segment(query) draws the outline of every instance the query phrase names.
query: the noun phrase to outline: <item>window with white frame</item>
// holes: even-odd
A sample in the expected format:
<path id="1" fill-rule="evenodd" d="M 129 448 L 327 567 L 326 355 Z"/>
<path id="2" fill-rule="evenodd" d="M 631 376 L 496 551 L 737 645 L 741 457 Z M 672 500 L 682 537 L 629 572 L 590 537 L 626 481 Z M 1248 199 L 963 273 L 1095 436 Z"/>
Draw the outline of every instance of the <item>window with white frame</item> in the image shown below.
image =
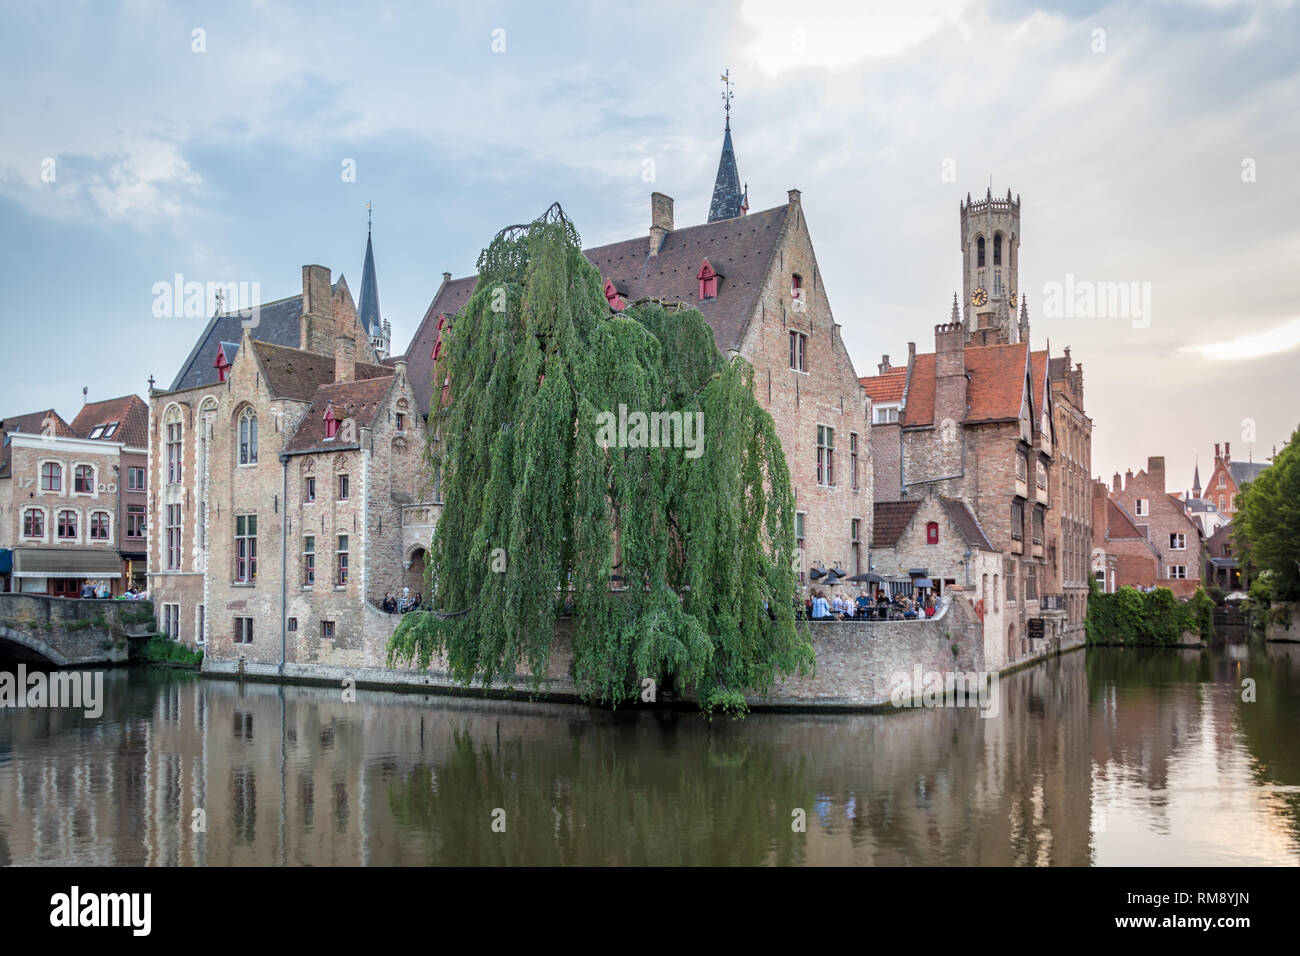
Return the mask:
<path id="1" fill-rule="evenodd" d="M 90 514 L 89 533 L 90 540 L 108 542 L 111 538 L 111 515 L 105 511 L 95 511 Z"/>
<path id="2" fill-rule="evenodd" d="M 1169 533 L 1169 548 L 1172 550 L 1185 550 L 1186 546 L 1186 538 L 1185 533 Z"/>
<path id="3" fill-rule="evenodd" d="M 42 491 L 58 492 L 62 490 L 62 466 L 55 462 L 45 462 L 41 464 L 40 479 L 40 487 Z"/>
<path id="4" fill-rule="evenodd" d="M 93 494 L 95 490 L 95 472 L 93 466 L 85 464 L 74 467 L 74 494 Z"/>
<path id="5" fill-rule="evenodd" d="M 78 513 L 70 510 L 63 510 L 58 513 L 57 524 L 57 538 L 64 540 L 75 540 L 78 536 Z"/>
<path id="6" fill-rule="evenodd" d="M 182 447 L 183 431 L 180 409 L 174 406 L 168 410 L 164 419 L 166 442 L 167 466 L 167 484 L 179 484 L 182 480 Z"/>
<path id="7" fill-rule="evenodd" d="M 1168 577 L 1172 579 L 1185 579 L 1187 576 L 1187 567 L 1184 565 L 1170 565 L 1168 568 Z"/>
<path id="8" fill-rule="evenodd" d="M 45 538 L 45 511 L 38 508 L 26 508 L 23 514 L 23 538 Z"/>
<path id="9" fill-rule="evenodd" d="M 1150 513 L 1150 504 L 1149 499 L 1139 498 L 1135 502 L 1135 515 L 1140 516 L 1148 516 Z"/>
<path id="10" fill-rule="evenodd" d="M 896 423 L 899 419 L 899 410 L 896 406 L 874 407 L 874 424 L 883 424 Z"/>
<path id="11" fill-rule="evenodd" d="M 175 641 L 179 638 L 180 605 L 176 603 L 163 604 L 163 633 Z"/>
<path id="12" fill-rule="evenodd" d="M 817 461 L 816 476 L 818 485 L 833 486 L 834 482 L 833 458 L 834 454 L 834 429 L 829 426 L 817 425 Z"/>

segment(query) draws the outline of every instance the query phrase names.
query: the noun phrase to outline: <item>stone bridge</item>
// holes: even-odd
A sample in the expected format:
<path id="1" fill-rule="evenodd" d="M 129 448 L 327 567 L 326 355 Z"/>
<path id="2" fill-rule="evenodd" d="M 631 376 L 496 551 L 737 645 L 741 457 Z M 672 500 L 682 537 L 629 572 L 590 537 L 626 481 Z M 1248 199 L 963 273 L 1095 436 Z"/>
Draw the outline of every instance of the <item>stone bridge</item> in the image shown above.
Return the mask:
<path id="1" fill-rule="evenodd" d="M 9 660 L 31 662 L 60 667 L 126 662 L 128 655 L 128 638 L 148 636 L 156 630 L 151 602 L 73 599 L 19 593 L 0 593 L 0 661 Z"/>

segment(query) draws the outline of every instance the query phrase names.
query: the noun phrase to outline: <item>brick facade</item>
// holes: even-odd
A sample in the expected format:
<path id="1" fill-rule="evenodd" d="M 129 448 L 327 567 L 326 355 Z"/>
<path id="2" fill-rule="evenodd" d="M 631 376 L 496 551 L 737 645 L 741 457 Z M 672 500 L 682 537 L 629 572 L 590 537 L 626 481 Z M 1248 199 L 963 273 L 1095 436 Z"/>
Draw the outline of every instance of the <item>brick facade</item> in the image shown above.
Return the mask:
<path id="1" fill-rule="evenodd" d="M 1192 597 L 1204 577 L 1203 544 L 1199 524 L 1188 516 L 1181 501 L 1167 492 L 1164 457 L 1150 457 L 1146 470 L 1134 474 L 1129 470 L 1122 485 L 1118 473 L 1114 476 L 1109 498 L 1130 520 L 1149 545 L 1156 562 L 1154 584 L 1168 587 L 1180 598 Z M 1146 585 L 1148 565 L 1140 550 L 1130 546 L 1129 555 L 1143 560 L 1125 562 L 1122 557 L 1117 575 L 1117 585 Z"/>

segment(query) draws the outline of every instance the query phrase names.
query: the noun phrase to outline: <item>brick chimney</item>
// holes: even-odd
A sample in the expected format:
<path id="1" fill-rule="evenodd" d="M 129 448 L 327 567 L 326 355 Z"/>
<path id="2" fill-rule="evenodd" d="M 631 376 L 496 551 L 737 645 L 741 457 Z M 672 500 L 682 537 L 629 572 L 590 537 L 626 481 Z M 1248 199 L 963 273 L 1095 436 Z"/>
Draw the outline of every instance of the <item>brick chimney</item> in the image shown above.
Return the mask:
<path id="1" fill-rule="evenodd" d="M 1165 460 L 1163 456 L 1148 457 L 1147 472 L 1149 476 L 1156 480 L 1160 490 L 1165 491 Z"/>
<path id="2" fill-rule="evenodd" d="M 887 373 L 891 370 L 889 355 L 887 354 L 882 356 L 882 360 L 878 365 L 878 374 L 883 375 Z"/>
<path id="3" fill-rule="evenodd" d="M 935 326 L 935 381 L 934 422 L 937 427 L 947 418 L 959 424 L 965 421 L 967 405 L 967 387 L 968 383 L 964 359 L 964 329 L 960 323 L 948 323 Z"/>
<path id="4" fill-rule="evenodd" d="M 1112 489 L 1114 494 L 1118 494 L 1122 492 L 1121 474 L 1117 471 L 1113 474 Z"/>
<path id="5" fill-rule="evenodd" d="M 1220 451 L 1220 446 L 1217 442 L 1214 446 L 1214 453 L 1216 461 L 1220 460 L 1221 456 Z"/>
<path id="6" fill-rule="evenodd" d="M 652 220 L 649 237 L 649 255 L 657 256 L 667 234 L 674 230 L 674 201 L 672 197 L 659 192 L 653 192 L 651 196 L 651 204 Z"/>
<path id="7" fill-rule="evenodd" d="M 1133 477 L 1133 473 L 1131 469 L 1126 469 L 1125 476 L 1125 481 L 1124 486 L 1126 491 L 1131 483 Z"/>
<path id="8" fill-rule="evenodd" d="M 337 383 L 352 382 L 355 378 L 356 350 L 355 341 L 352 335 L 346 334 L 339 334 L 335 340 L 335 370 L 334 381 Z"/>
<path id="9" fill-rule="evenodd" d="M 334 333 L 334 310 L 329 268 L 318 265 L 304 265 L 302 269 L 302 314 L 300 320 L 300 348 L 327 355 L 334 351 L 333 341 Z"/>
<path id="10" fill-rule="evenodd" d="M 1231 461 L 1230 448 L 1230 443 L 1224 442 L 1224 461 Z"/>

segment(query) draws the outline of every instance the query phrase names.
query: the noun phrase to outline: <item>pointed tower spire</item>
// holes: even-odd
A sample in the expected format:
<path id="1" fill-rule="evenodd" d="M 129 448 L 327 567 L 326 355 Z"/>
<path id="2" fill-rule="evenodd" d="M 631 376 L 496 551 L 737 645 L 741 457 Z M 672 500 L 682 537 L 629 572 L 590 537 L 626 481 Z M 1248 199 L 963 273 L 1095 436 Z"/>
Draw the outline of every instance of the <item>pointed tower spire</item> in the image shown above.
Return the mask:
<path id="1" fill-rule="evenodd" d="M 958 295 L 955 291 L 954 293 L 950 323 L 955 324 L 959 323 L 961 320 L 959 313 L 958 300 Z"/>
<path id="2" fill-rule="evenodd" d="M 377 280 L 372 241 L 372 204 L 368 202 L 368 231 L 362 278 L 358 302 L 358 320 L 373 347 L 381 358 L 386 357 L 389 350 L 389 340 L 380 317 Z"/>
<path id="3" fill-rule="evenodd" d="M 1192 487 L 1192 496 L 1199 499 L 1201 496 L 1201 485 L 1199 477 L 1199 456 L 1197 456 L 1194 472 L 1194 477 Z"/>
<path id="4" fill-rule="evenodd" d="M 707 222 L 712 222 L 735 218 L 743 214 L 747 192 L 742 192 L 730 129 L 730 113 L 733 91 L 728 69 L 721 77 L 724 86 L 723 97 L 726 118 L 724 132 L 724 140 Z"/>
<path id="5" fill-rule="evenodd" d="M 1030 337 L 1029 320 L 1027 309 L 1027 295 L 1022 293 L 1020 297 L 1019 332 L 1021 341 L 1028 342 Z"/>

